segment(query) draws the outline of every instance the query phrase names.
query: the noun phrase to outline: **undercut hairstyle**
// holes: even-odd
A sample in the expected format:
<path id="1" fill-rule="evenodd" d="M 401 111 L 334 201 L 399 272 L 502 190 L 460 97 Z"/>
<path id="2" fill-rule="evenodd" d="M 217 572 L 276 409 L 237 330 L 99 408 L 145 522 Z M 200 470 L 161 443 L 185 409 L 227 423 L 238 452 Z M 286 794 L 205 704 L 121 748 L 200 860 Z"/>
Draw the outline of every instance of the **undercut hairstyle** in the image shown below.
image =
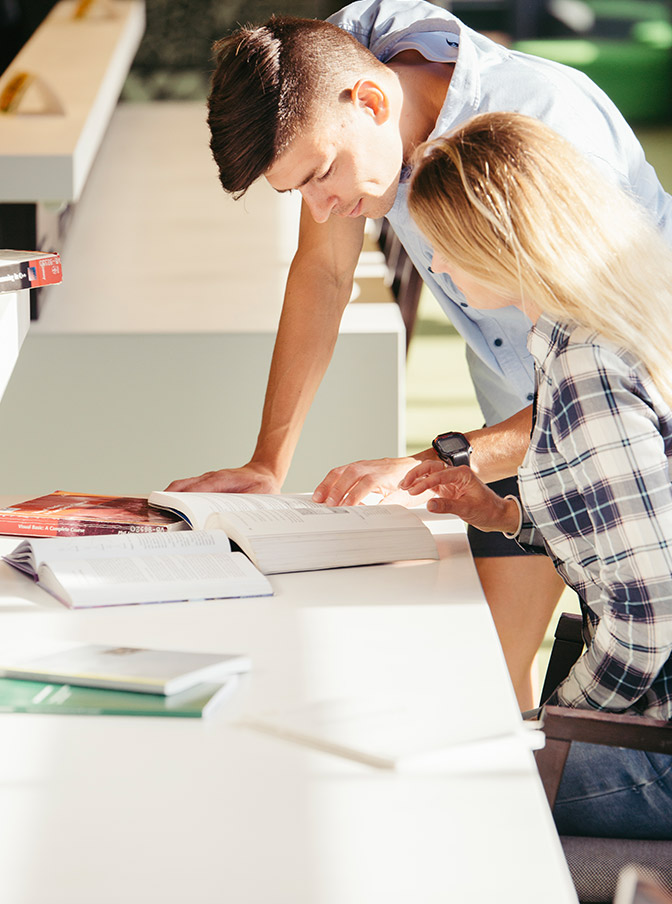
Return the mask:
<path id="1" fill-rule="evenodd" d="M 350 35 L 333 24 L 320 20 L 274 16 L 265 25 L 244 27 L 214 44 L 213 51 L 216 64 L 208 100 L 208 123 L 211 134 L 210 145 L 224 190 L 239 197 L 268 170 L 317 111 L 317 102 L 336 101 L 343 90 L 347 89 L 350 77 L 384 66 L 370 51 Z"/>
<path id="2" fill-rule="evenodd" d="M 452 262 L 487 287 L 503 290 L 533 304 L 559 322 L 582 324 L 629 350 L 645 365 L 667 403 L 672 405 L 672 369 L 668 342 L 672 331 L 672 252 L 646 210 L 622 189 L 607 180 L 580 152 L 543 123 L 518 113 L 482 113 L 446 136 L 428 142 L 417 149 L 408 206 L 417 225 L 448 265 Z"/>

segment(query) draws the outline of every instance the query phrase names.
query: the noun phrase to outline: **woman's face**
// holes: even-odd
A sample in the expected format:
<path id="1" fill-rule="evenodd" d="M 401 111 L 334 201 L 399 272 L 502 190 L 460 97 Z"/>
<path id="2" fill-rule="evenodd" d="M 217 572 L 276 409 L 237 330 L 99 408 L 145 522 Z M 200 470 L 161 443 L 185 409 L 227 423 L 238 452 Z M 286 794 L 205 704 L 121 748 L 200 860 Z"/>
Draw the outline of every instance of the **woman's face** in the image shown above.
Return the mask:
<path id="1" fill-rule="evenodd" d="M 447 273 L 453 282 L 464 295 L 471 306 L 480 309 L 496 309 L 513 305 L 522 309 L 522 302 L 520 297 L 516 297 L 503 290 L 499 291 L 484 285 L 464 270 L 455 264 L 448 262 L 438 251 L 434 251 L 431 267 L 435 273 Z"/>

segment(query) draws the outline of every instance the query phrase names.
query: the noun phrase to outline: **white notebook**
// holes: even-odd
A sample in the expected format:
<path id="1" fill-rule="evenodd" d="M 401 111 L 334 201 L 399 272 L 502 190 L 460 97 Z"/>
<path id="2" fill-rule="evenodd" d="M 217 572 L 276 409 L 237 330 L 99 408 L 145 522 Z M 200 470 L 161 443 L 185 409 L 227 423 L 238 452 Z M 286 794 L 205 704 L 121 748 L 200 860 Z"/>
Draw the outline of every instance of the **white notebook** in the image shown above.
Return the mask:
<path id="1" fill-rule="evenodd" d="M 394 769 L 437 762 L 456 747 L 473 742 L 509 738 L 524 733 L 522 723 L 512 723 L 510 714 L 485 711 L 481 720 L 467 724 L 455 719 L 449 700 L 415 695 L 404 696 L 347 698 L 315 701 L 301 706 L 277 711 L 246 715 L 242 722 L 245 726 L 310 747 L 380 768 Z"/>

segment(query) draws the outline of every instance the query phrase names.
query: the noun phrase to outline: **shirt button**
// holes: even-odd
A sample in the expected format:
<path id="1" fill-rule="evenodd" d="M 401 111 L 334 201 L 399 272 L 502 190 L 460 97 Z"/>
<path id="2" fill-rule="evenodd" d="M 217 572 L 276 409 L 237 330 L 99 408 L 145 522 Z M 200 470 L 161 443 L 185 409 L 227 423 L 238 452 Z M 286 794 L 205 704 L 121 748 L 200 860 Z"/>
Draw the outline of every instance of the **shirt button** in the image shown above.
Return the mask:
<path id="1" fill-rule="evenodd" d="M 503 343 L 503 340 L 500 338 L 496 338 L 493 343 L 496 347 L 500 347 Z"/>
<path id="2" fill-rule="evenodd" d="M 461 302 L 463 303 L 460 303 L 463 308 L 467 308 L 468 306 L 469 305 L 465 302 Z"/>
<path id="3" fill-rule="evenodd" d="M 534 394 L 532 393 L 528 393 L 527 396 L 527 400 L 531 402 L 532 401 L 534 400 Z"/>

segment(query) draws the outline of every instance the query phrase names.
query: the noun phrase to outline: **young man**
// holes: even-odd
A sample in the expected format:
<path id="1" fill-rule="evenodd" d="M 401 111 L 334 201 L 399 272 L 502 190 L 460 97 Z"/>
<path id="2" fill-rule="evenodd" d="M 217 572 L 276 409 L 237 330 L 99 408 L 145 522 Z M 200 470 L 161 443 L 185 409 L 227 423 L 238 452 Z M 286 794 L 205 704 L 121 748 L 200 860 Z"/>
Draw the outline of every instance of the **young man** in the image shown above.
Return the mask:
<path id="1" fill-rule="evenodd" d="M 303 202 L 298 249 L 290 270 L 257 444 L 251 461 L 241 468 L 220 470 L 170 484 L 170 490 L 279 492 L 308 410 L 331 357 L 362 243 L 365 217 L 387 217 L 439 303 L 465 339 L 471 375 L 487 426 L 466 435 L 449 434 L 415 457 L 352 464 L 332 471 L 314 493 L 316 501 L 353 504 L 377 490 L 389 501 L 401 501 L 397 484 L 418 460 L 440 456 L 458 463 L 469 455 L 474 471 L 505 495 L 515 489 L 515 472 L 529 441 L 534 370 L 525 342 L 530 323 L 516 307 L 487 311 L 474 309 L 446 274 L 431 273 L 431 249 L 410 220 L 406 206 L 408 162 L 416 145 L 444 132 L 479 112 L 511 109 L 541 119 L 571 141 L 609 176 L 635 195 L 672 239 L 672 200 L 663 191 L 636 138 L 608 98 L 582 74 L 555 64 L 509 51 L 470 30 L 448 12 L 423 0 L 360 0 L 333 16 L 330 22 L 277 18 L 258 28 L 243 29 L 219 43 L 209 105 L 212 148 L 224 190 L 241 194 L 261 175 L 278 191 L 299 190 Z M 522 555 L 515 543 L 473 531 L 470 538 L 484 591 L 490 605 L 521 706 L 531 707 L 530 666 L 563 585 L 546 558 Z"/>

